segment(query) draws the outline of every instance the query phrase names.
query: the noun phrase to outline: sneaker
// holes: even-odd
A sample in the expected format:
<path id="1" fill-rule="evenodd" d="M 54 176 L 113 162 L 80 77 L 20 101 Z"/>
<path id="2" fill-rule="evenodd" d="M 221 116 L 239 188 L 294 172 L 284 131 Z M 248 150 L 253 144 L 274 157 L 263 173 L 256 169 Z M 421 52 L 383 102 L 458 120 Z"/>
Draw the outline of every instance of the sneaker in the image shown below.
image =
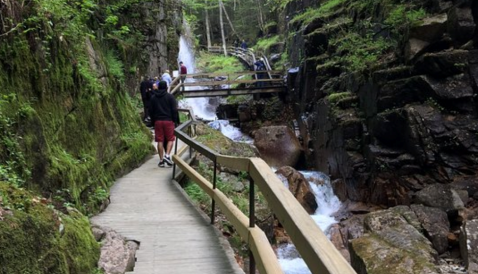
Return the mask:
<path id="1" fill-rule="evenodd" d="M 169 156 L 165 156 L 163 160 L 168 166 L 172 166 L 173 164 L 173 163 L 170 158 Z"/>
<path id="2" fill-rule="evenodd" d="M 165 161 L 163 160 L 164 161 L 160 161 L 158 165 L 160 167 L 164 168 L 165 166 Z"/>

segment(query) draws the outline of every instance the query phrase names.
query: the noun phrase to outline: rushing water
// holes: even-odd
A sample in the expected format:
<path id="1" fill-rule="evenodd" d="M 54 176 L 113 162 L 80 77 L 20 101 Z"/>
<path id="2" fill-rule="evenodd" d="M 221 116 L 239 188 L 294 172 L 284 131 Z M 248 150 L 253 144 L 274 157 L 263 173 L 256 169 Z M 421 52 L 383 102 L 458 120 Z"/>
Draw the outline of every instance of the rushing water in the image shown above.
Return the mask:
<path id="1" fill-rule="evenodd" d="M 306 171 L 300 171 L 309 182 L 311 188 L 315 195 L 318 206 L 317 211 L 311 216 L 322 230 L 327 233 L 327 229 L 336 222 L 331 215 L 339 209 L 340 203 L 338 199 L 333 193 L 329 178 L 324 174 L 320 172 Z M 179 101 L 180 106 L 184 108 L 191 108 L 197 117 L 206 120 L 213 121 L 208 124 L 214 128 L 221 131 L 224 135 L 235 141 L 252 143 L 252 139 L 248 136 L 242 134 L 238 128 L 234 127 L 226 120 L 218 120 L 215 113 L 218 101 L 213 102 L 208 98 L 189 98 Z M 278 255 L 279 261 L 285 274 L 306 274 L 311 273 L 305 263 L 300 257 L 294 245 L 289 244 L 281 246 L 278 250 Z M 178 60 L 183 62 L 188 67 L 188 73 L 194 73 L 196 69 L 195 66 L 195 60 L 193 50 L 191 45 L 185 37 L 181 36 L 180 41 L 180 50 Z M 316 184 L 317 181 L 324 181 L 323 185 Z M 287 183 L 286 178 L 281 178 L 286 185 Z M 186 79 L 187 83 L 193 79 Z"/>
<path id="2" fill-rule="evenodd" d="M 337 222 L 331 215 L 338 211 L 341 205 L 340 201 L 334 193 L 328 176 L 320 172 L 314 171 L 300 171 L 309 182 L 309 184 L 315 196 L 318 207 L 315 213 L 311 215 L 315 222 L 328 237 L 328 228 L 333 224 Z M 290 244 L 285 244 L 278 249 L 277 254 L 282 268 L 286 274 L 306 274 L 311 273 L 304 261 L 300 257 L 294 245 Z M 287 187 L 287 180 L 282 176 L 278 176 L 284 183 Z M 316 182 L 323 182 L 323 184 L 319 184 Z"/>
<path id="3" fill-rule="evenodd" d="M 235 141 L 246 142 L 252 143 L 252 139 L 248 136 L 244 135 L 239 129 L 229 124 L 229 121 L 225 120 L 217 120 L 216 109 L 221 100 L 214 98 L 185 98 L 179 102 L 181 108 L 191 108 L 196 117 L 208 121 L 213 121 L 208 124 L 214 128 L 221 131 L 222 134 Z M 185 36 L 180 36 L 180 49 L 178 59 L 178 64 L 180 60 L 185 64 L 188 70 L 188 73 L 193 73 L 196 71 L 194 54 L 192 45 Z M 186 82 L 195 81 L 192 79 L 186 79 Z"/>

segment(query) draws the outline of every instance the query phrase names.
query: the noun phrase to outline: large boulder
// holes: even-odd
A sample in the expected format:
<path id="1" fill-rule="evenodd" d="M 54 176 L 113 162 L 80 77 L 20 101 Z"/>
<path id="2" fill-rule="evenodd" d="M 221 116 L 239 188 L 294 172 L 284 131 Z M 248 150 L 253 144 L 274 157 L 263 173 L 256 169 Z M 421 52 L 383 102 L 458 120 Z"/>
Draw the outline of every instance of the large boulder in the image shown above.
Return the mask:
<path id="1" fill-rule="evenodd" d="M 293 131 L 288 126 L 270 126 L 268 127 L 263 127 L 257 130 L 254 135 L 254 144 L 260 152 L 261 156 L 269 165 L 274 167 L 289 166 L 295 166 L 302 152 L 300 143 Z"/>
<path id="2" fill-rule="evenodd" d="M 432 207 L 439 208 L 448 213 L 448 214 L 456 212 L 464 208 L 464 205 L 458 193 L 454 190 L 450 184 L 434 184 L 428 186 L 421 190 L 415 193 L 414 198 L 414 202 L 417 204 L 422 204 L 426 206 Z"/>
<path id="3" fill-rule="evenodd" d="M 437 252 L 432 248 L 432 244 L 420 232 L 420 224 L 418 219 L 414 212 L 404 205 L 386 210 L 379 211 L 368 214 L 364 221 L 366 230 L 364 236 L 350 241 L 351 264 L 358 274 L 379 273 L 435 274 L 439 272 L 434 264 L 437 258 Z"/>
<path id="4" fill-rule="evenodd" d="M 428 207 L 421 205 L 411 205 L 411 208 L 415 213 L 424 231 L 426 236 L 432 243 L 435 250 L 440 254 L 442 254 L 446 252 L 448 248 L 448 237 L 450 225 L 447 214 L 443 210 L 436 208 Z"/>
<path id="5" fill-rule="evenodd" d="M 277 170 L 275 174 L 278 174 L 280 179 L 285 183 L 289 189 L 299 202 L 309 214 L 313 214 L 317 210 L 318 205 L 315 199 L 315 196 L 311 190 L 308 182 L 303 175 L 291 167 L 289 166 L 284 166 Z"/>
<path id="6" fill-rule="evenodd" d="M 465 225 L 461 227 L 460 236 L 460 247 L 461 255 L 464 261 L 469 274 L 478 274 L 478 248 L 477 250 L 478 242 L 478 219 L 474 219 L 465 223 Z"/>
<path id="7" fill-rule="evenodd" d="M 427 74 L 436 77 L 445 77 L 457 74 L 463 73 L 467 69 L 468 65 L 469 52 L 465 50 L 455 50 L 449 51 L 435 53 L 427 53 L 420 57 L 414 65 L 414 69 L 415 73 L 420 74 Z"/>
<path id="8" fill-rule="evenodd" d="M 454 7 L 448 12 L 449 18 L 447 28 L 448 28 L 448 32 L 456 42 L 460 45 L 467 42 L 472 38 L 475 31 L 476 25 L 473 16 L 472 11 L 470 7 L 461 8 L 459 7 Z"/>
<path id="9" fill-rule="evenodd" d="M 122 274 L 128 271 L 132 271 L 135 263 L 135 254 L 139 246 L 136 242 L 127 240 L 117 232 L 107 227 L 97 227 L 93 227 L 95 236 L 102 244 L 100 258 L 98 262 L 98 268 L 103 270 L 105 274 Z"/>
<path id="10" fill-rule="evenodd" d="M 423 53 L 429 45 L 442 39 L 444 33 L 445 33 L 447 25 L 446 24 L 448 18 L 446 14 L 441 14 L 435 16 L 423 19 L 420 24 L 414 27 L 410 31 L 410 38 L 405 48 L 405 55 L 407 60 L 411 60 Z"/>

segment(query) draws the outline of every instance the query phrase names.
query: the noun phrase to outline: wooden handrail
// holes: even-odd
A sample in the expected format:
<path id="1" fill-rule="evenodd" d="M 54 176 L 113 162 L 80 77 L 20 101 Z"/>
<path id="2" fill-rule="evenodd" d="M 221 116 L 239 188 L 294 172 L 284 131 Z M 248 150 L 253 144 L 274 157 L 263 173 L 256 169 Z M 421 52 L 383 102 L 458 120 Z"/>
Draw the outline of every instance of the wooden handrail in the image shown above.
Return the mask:
<path id="1" fill-rule="evenodd" d="M 252 228 L 249 227 L 248 217 L 235 206 L 229 198 L 218 189 L 213 189 L 213 185 L 202 176 L 177 155 L 173 155 L 173 160 L 175 164 L 179 166 L 186 175 L 200 186 L 203 191 L 211 197 L 218 205 L 244 241 L 250 245 L 260 271 L 260 273 L 270 273 L 279 274 L 283 273 L 277 258 L 271 246 L 270 245 L 264 232 L 256 226 Z"/>
<path id="2" fill-rule="evenodd" d="M 260 158 L 252 158 L 236 157 L 221 155 L 211 150 L 185 134 L 182 130 L 192 125 L 192 121 L 188 121 L 175 130 L 176 136 L 188 145 L 208 157 L 212 157 L 217 164 L 234 169 L 248 172 L 254 182 L 260 189 L 272 210 L 286 230 L 304 260 L 313 274 L 357 274 L 337 250 L 296 199 L 272 171 L 270 167 Z M 263 238 L 261 232 L 251 232 L 258 227 L 251 228 L 247 226 L 247 217 L 238 211 L 237 207 L 232 208 L 232 202 L 217 189 L 212 189 L 212 185 L 179 157 L 174 154 L 173 161 L 210 196 L 216 201 L 243 239 L 248 243 L 253 253 L 261 273 L 283 273 L 277 269 L 278 265 L 277 257 L 271 258 L 270 250 L 272 249 L 267 239 Z M 248 238 L 244 238 L 247 230 Z"/>

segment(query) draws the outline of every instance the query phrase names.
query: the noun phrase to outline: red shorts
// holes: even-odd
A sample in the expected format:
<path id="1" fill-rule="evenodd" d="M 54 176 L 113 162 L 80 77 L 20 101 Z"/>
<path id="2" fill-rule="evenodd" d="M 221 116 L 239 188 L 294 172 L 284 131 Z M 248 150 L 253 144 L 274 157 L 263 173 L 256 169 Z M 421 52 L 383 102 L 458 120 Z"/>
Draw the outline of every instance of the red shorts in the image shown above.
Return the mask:
<path id="1" fill-rule="evenodd" d="M 174 122 L 170 121 L 155 121 L 155 141 L 158 142 L 164 142 L 164 140 L 169 141 L 173 141 L 175 140 L 174 131 L 175 127 Z"/>

